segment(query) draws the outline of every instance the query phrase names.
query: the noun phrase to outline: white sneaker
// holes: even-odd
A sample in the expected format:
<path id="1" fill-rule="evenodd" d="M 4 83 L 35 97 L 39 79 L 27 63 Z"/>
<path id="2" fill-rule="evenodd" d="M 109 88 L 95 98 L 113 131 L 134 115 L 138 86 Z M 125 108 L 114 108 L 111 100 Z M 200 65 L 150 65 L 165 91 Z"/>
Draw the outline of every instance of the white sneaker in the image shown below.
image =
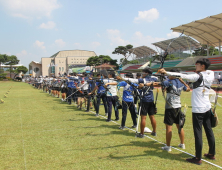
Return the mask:
<path id="1" fill-rule="evenodd" d="M 162 149 L 167 151 L 170 152 L 171 151 L 171 147 L 166 145 L 167 146 L 161 147 Z"/>
<path id="2" fill-rule="evenodd" d="M 179 144 L 178 147 L 181 147 L 179 148 L 185 149 L 185 144 Z"/>

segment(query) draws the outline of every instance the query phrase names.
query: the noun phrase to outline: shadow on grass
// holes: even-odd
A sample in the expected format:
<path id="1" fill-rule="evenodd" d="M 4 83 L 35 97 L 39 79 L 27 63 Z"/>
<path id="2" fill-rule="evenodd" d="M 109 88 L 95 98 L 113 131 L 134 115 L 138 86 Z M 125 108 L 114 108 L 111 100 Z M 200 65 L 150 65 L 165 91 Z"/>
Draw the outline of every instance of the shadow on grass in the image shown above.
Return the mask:
<path id="1" fill-rule="evenodd" d="M 91 118 L 86 119 L 89 120 L 97 121 L 104 122 L 105 124 L 106 120 L 107 119 L 101 119 L 92 114 L 87 114 L 90 115 L 95 116 Z M 105 125 L 104 124 L 104 126 L 105 126 Z"/>
<path id="2" fill-rule="evenodd" d="M 152 156 L 162 158 L 162 159 L 175 160 L 184 162 L 186 157 L 187 158 L 190 157 L 183 153 L 175 154 L 176 153 L 171 154 L 166 151 L 165 151 L 160 148 L 164 146 L 163 145 L 155 142 L 156 141 L 131 141 L 130 144 L 118 145 L 112 147 L 116 147 L 129 146 L 129 148 L 132 147 L 147 147 L 152 148 L 152 150 L 146 151 L 142 154 L 126 156 L 127 155 L 121 156 L 117 156 L 111 153 L 112 154 L 109 154 L 108 158 L 113 159 L 118 159 L 116 160 L 123 159 L 130 159 L 134 160 L 136 158 L 141 157 Z M 146 159 L 148 158 L 144 158 L 142 159 Z"/>
<path id="3" fill-rule="evenodd" d="M 85 121 L 85 119 L 69 119 L 67 120 L 62 120 L 65 121 Z"/>

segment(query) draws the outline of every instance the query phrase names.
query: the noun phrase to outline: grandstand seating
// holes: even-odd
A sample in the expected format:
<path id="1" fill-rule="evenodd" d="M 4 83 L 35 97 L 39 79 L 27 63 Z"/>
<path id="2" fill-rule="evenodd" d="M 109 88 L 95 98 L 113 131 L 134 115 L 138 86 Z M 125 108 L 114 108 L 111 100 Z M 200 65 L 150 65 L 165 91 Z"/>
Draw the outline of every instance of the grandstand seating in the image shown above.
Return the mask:
<path id="1" fill-rule="evenodd" d="M 177 60 L 175 61 L 165 62 L 163 66 L 165 68 L 170 67 L 174 67 L 182 61 L 183 60 Z M 154 65 L 150 68 L 159 68 L 160 66 L 160 64 L 155 64 L 157 65 Z"/>
<path id="2" fill-rule="evenodd" d="M 131 66 L 130 66 L 124 69 L 125 70 L 133 70 L 137 69 L 143 65 L 133 65 Z"/>
<path id="3" fill-rule="evenodd" d="M 222 57 L 215 57 L 213 58 L 208 58 L 212 65 L 213 64 L 218 64 L 222 63 Z"/>

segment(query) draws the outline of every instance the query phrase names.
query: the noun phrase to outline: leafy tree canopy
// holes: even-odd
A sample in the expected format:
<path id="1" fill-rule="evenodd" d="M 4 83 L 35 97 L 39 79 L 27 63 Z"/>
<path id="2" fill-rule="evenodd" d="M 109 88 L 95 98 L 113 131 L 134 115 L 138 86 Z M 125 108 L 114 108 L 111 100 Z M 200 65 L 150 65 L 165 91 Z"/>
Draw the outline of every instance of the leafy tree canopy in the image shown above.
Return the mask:
<path id="1" fill-rule="evenodd" d="M 116 48 L 115 49 L 112 53 L 112 54 L 116 54 L 120 55 L 118 54 L 124 55 L 125 59 L 126 58 L 128 53 L 128 55 L 132 53 L 127 50 L 134 48 L 133 47 L 133 45 L 129 44 L 125 46 L 119 46 Z"/>
<path id="2" fill-rule="evenodd" d="M 201 45 L 203 46 L 197 49 L 193 51 L 196 51 L 192 54 L 195 56 L 207 56 L 207 45 Z M 219 55 L 219 50 L 216 48 L 212 46 L 210 46 L 209 49 L 209 54 L 210 56 L 215 55 Z"/>
<path id="3" fill-rule="evenodd" d="M 4 54 L 0 54 L 0 64 L 3 63 L 7 62 L 8 60 L 8 55 Z"/>
<path id="4" fill-rule="evenodd" d="M 24 73 L 24 74 L 28 72 L 28 68 L 24 66 L 20 66 L 16 69 L 16 73 L 20 73 L 20 72 Z"/>
<path id="5" fill-rule="evenodd" d="M 19 61 L 15 55 L 12 55 L 7 57 L 7 62 L 4 64 L 9 65 L 13 65 L 18 64 L 20 60 Z"/>
<path id="6" fill-rule="evenodd" d="M 116 65 L 114 66 L 118 67 L 117 60 L 113 60 L 110 56 L 106 55 L 100 55 L 98 56 L 93 56 L 88 59 L 86 64 L 89 66 L 96 66 L 100 65 L 104 63 L 108 63 L 112 65 Z"/>

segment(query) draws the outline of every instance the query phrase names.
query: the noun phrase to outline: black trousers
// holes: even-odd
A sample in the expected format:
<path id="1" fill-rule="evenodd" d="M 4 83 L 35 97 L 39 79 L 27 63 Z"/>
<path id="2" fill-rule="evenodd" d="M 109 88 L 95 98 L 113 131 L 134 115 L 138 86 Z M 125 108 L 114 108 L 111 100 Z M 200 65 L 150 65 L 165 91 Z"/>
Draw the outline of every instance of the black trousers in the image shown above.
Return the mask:
<path id="1" fill-rule="evenodd" d="M 68 88 L 67 93 L 68 101 L 71 105 L 71 103 L 73 96 L 74 95 L 70 96 L 73 92 L 73 89 L 72 88 Z"/>
<path id="2" fill-rule="evenodd" d="M 97 95 L 97 101 L 96 106 L 95 110 L 96 108 L 96 113 L 99 113 L 99 109 L 101 100 L 102 99 L 105 111 L 105 113 L 108 113 L 107 102 L 107 97 L 105 93 L 100 93 L 98 94 Z"/>
<path id="3" fill-rule="evenodd" d="M 203 146 L 202 137 L 202 124 L 203 126 L 207 137 L 209 148 L 209 154 L 211 154 L 215 155 L 215 140 L 213 131 L 212 131 L 210 118 L 212 113 L 211 114 L 211 110 L 208 111 L 204 113 L 194 113 L 192 114 L 193 122 L 193 127 L 195 140 L 195 144 L 196 156 L 197 158 L 201 159 L 202 155 L 202 144 Z"/>
<path id="4" fill-rule="evenodd" d="M 113 106 L 115 111 L 115 115 L 116 119 L 119 119 L 119 113 L 118 109 L 115 109 L 116 106 L 117 96 L 107 96 L 107 100 L 108 112 L 108 120 L 111 120 L 112 110 L 112 106 Z"/>
<path id="5" fill-rule="evenodd" d="M 135 111 L 135 107 L 133 102 L 128 102 L 122 101 L 122 119 L 121 126 L 125 126 L 126 119 L 127 115 L 127 113 L 128 107 L 131 114 L 131 117 L 133 122 L 133 126 L 134 124 L 136 127 L 137 123 L 136 119 L 137 117 Z"/>

